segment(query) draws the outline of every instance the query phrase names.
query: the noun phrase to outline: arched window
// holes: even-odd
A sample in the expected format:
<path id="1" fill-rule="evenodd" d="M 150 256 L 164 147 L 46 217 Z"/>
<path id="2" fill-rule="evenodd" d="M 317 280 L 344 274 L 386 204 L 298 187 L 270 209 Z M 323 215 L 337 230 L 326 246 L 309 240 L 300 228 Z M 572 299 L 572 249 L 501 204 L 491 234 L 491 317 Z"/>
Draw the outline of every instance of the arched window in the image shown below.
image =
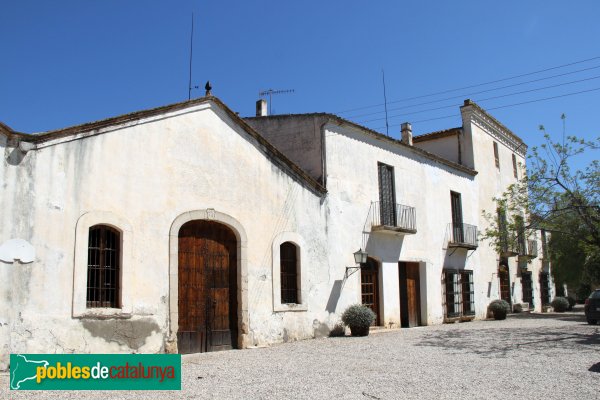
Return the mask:
<path id="1" fill-rule="evenodd" d="M 121 259 L 120 255 L 121 241 L 121 236 L 120 232 L 113 228 L 105 225 L 96 225 L 89 228 L 87 273 L 87 284 L 86 307 L 91 308 L 101 307 L 108 308 L 120 308 L 120 267 Z"/>
<path id="2" fill-rule="evenodd" d="M 298 249 L 296 245 L 290 242 L 285 242 L 280 245 L 280 262 L 281 284 L 281 304 L 292 303 L 298 304 L 298 256 L 297 251 Z"/>

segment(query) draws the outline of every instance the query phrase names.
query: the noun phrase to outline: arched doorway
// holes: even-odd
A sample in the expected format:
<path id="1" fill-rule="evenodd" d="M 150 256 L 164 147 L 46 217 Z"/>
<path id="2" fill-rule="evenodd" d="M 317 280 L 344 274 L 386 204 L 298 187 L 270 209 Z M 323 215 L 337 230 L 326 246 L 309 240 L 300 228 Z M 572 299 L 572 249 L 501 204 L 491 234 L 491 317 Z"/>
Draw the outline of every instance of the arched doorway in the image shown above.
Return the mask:
<path id="1" fill-rule="evenodd" d="M 237 347 L 238 339 L 237 270 L 237 238 L 233 231 L 225 225 L 218 222 L 206 220 L 192 220 L 182 225 L 178 234 L 178 316 L 177 347 L 181 354 L 233 349 Z"/>
<path id="2" fill-rule="evenodd" d="M 374 258 L 369 257 L 364 265 L 361 266 L 361 300 L 362 304 L 367 306 L 372 309 L 376 316 L 372 326 L 380 326 L 379 297 L 379 264 Z"/>

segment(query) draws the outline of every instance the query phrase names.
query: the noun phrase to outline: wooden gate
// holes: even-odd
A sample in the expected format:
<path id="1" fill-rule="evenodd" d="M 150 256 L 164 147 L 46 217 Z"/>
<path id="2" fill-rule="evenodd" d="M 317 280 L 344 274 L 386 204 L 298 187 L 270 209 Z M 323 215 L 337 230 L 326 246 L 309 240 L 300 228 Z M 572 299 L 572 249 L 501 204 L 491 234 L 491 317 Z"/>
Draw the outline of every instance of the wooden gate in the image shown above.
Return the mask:
<path id="1" fill-rule="evenodd" d="M 362 304 L 367 306 L 372 309 L 376 316 L 372 326 L 380 326 L 379 305 L 379 290 L 378 267 L 378 262 L 371 258 L 368 258 L 367 262 L 361 269 L 361 296 Z"/>
<path id="2" fill-rule="evenodd" d="M 410 263 L 400 262 L 399 267 L 400 306 L 400 318 L 402 327 L 413 327 L 421 325 L 420 306 L 420 290 L 419 267 L 419 263 Z"/>
<path id="3" fill-rule="evenodd" d="M 181 354 L 232 349 L 237 346 L 237 240 L 235 235 L 228 227 L 213 221 L 196 220 L 185 223 L 179 231 L 178 278 L 178 349 Z"/>

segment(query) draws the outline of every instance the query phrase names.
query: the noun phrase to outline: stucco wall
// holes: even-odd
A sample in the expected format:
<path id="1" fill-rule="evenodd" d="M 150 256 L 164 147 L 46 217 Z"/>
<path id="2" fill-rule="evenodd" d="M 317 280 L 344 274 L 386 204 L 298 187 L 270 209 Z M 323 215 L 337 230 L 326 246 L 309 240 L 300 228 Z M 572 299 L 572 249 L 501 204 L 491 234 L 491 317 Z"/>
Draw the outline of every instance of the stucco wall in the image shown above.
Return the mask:
<path id="1" fill-rule="evenodd" d="M 446 159 L 460 164 L 462 160 L 460 158 L 458 132 L 455 135 L 429 140 L 419 142 L 415 141 L 414 146 L 440 156 Z"/>
<path id="2" fill-rule="evenodd" d="M 394 167 L 396 199 L 398 203 L 416 208 L 417 234 L 396 235 L 381 233 L 372 233 L 366 237 L 367 252 L 382 262 L 381 273 L 383 323 L 387 326 L 398 326 L 400 315 L 398 268 L 398 261 L 417 262 L 421 264 L 421 290 L 422 324 L 441 323 L 443 319 L 441 278 L 442 268 L 473 269 L 477 274 L 478 264 L 478 252 L 459 250 L 447 250 L 447 226 L 452 221 L 451 212 L 450 191 L 461 192 L 464 222 L 476 225 L 478 220 L 478 192 L 473 176 L 459 171 L 407 148 L 367 136 L 352 129 L 330 124 L 326 126 L 327 174 L 330 220 L 328 224 L 329 241 L 342 243 L 339 247 L 332 248 L 329 255 L 330 261 L 345 260 L 345 265 L 353 265 L 351 254 L 362 245 L 362 231 L 368 216 L 371 202 L 379 200 L 378 172 L 377 163 L 381 162 Z M 353 274 L 343 288 L 351 295 L 351 302 L 360 302 L 360 274 Z M 482 317 L 483 291 L 479 287 L 476 296 L 478 315 Z M 343 265 L 336 274 L 343 275 Z"/>
<path id="3" fill-rule="evenodd" d="M 476 178 L 481 210 L 496 216 L 496 205 L 492 198 L 501 196 L 508 186 L 516 182 L 511 155 L 515 154 L 518 165 L 518 177 L 522 177 L 524 171 L 522 167 L 526 162 L 524 155 L 524 146 L 519 147 L 518 143 L 514 145 L 512 138 L 505 134 L 499 129 L 493 129 L 478 118 L 463 119 L 464 130 L 473 144 L 474 164 L 479 173 Z M 490 289 L 490 299 L 500 298 L 499 288 L 498 267 L 501 258 L 490 246 L 489 242 L 483 242 L 486 251 L 480 251 L 481 273 L 478 278 L 478 285 L 488 285 Z M 528 270 L 532 272 L 535 311 L 541 311 L 541 304 L 539 274 L 542 269 L 541 240 L 538 234 L 536 241 L 540 250 L 537 258 L 528 261 Z M 522 303 L 522 296 L 521 276 L 518 266 L 519 261 L 517 256 L 508 257 L 508 262 L 511 292 L 511 299 L 513 303 Z M 481 214 L 479 220 L 480 231 L 484 231 L 490 224 Z M 493 142 L 498 144 L 499 168 L 496 167 Z"/>
<path id="4" fill-rule="evenodd" d="M 326 117 L 310 116 L 274 116 L 267 118 L 247 118 L 244 120 L 262 134 L 262 135 L 314 178 L 323 184 L 323 151 L 321 126 L 327 119 Z"/>
<path id="5" fill-rule="evenodd" d="M 10 352 L 163 352 L 168 339 L 169 309 L 169 230 L 174 220 L 184 212 L 213 209 L 238 221 L 247 233 L 247 294 L 248 326 L 244 328 L 246 346 L 314 336 L 314 327 L 328 322 L 329 314 L 323 310 L 320 293 L 329 293 L 327 254 L 328 243 L 325 235 L 322 197 L 274 164 L 267 153 L 219 108 L 205 104 L 196 107 L 118 127 L 78 140 L 62 139 L 44 144 L 14 165 L 7 165 L 12 149 L 5 149 L 1 173 L 3 183 L 15 188 L 0 197 L 2 212 L 1 242 L 18 236 L 30 241 L 37 250 L 37 262 L 25 265 L 0 263 L 2 278 L 2 319 L 7 311 L 18 314 L 11 327 Z M 127 221 L 131 227 L 131 262 L 121 267 L 130 273 L 131 305 L 131 315 L 106 320 L 91 318 L 72 318 L 76 224 L 82 215 L 97 211 L 111 213 Z M 308 246 L 306 258 L 308 311 L 273 313 L 271 263 L 272 239 L 282 231 L 292 231 L 303 237 Z M 3 353 L 6 354 L 6 340 L 2 338 Z"/>

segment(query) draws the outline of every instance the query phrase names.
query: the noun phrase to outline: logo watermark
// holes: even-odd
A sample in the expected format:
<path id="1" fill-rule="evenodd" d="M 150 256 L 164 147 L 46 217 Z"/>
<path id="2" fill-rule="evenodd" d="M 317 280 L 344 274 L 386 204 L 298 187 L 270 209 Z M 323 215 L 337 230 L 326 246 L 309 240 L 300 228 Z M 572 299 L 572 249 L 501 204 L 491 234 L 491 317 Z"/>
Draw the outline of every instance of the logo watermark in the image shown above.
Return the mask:
<path id="1" fill-rule="evenodd" d="M 10 354 L 10 390 L 181 390 L 181 356 L 177 354 Z"/>

